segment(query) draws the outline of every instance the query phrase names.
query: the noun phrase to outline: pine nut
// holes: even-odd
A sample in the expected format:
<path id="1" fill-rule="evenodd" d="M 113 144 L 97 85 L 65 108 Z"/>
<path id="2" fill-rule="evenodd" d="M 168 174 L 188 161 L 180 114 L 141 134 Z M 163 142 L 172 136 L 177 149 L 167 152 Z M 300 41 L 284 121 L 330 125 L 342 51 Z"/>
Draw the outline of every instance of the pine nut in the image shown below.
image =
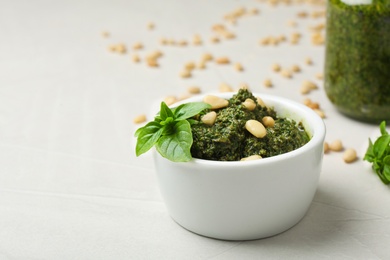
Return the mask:
<path id="1" fill-rule="evenodd" d="M 197 66 L 198 69 L 205 69 L 206 67 L 206 61 L 203 61 L 203 60 L 199 62 Z"/>
<path id="2" fill-rule="evenodd" d="M 147 25 L 147 27 L 149 30 L 153 30 L 155 28 L 155 24 L 153 22 L 149 22 Z"/>
<path id="3" fill-rule="evenodd" d="M 146 121 L 146 116 L 145 114 L 141 114 L 137 116 L 133 119 L 133 122 L 136 124 L 142 123 Z"/>
<path id="4" fill-rule="evenodd" d="M 265 107 L 266 106 L 264 102 L 260 97 L 256 97 L 256 100 L 259 105 L 263 107 Z"/>
<path id="5" fill-rule="evenodd" d="M 177 102 L 178 101 L 176 97 L 174 96 L 167 96 L 166 98 L 165 96 L 164 102 L 165 102 L 167 106 L 171 105 Z"/>
<path id="6" fill-rule="evenodd" d="M 194 62 L 187 62 L 184 67 L 185 67 L 185 69 L 190 71 L 194 69 L 196 65 L 195 64 Z"/>
<path id="7" fill-rule="evenodd" d="M 230 86 L 225 83 L 221 83 L 219 87 L 219 91 L 222 92 L 232 92 L 233 90 L 231 86 Z"/>
<path id="8" fill-rule="evenodd" d="M 321 118 L 325 118 L 326 116 L 324 112 L 322 110 L 318 109 L 313 109 L 315 113 L 316 112 Z"/>
<path id="9" fill-rule="evenodd" d="M 326 142 L 324 142 L 324 152 L 325 154 L 329 152 L 330 148 L 329 149 L 329 144 Z"/>
<path id="10" fill-rule="evenodd" d="M 250 111 L 252 111 L 256 108 L 256 104 L 252 99 L 248 98 L 243 102 L 243 106 Z"/>
<path id="11" fill-rule="evenodd" d="M 301 70 L 299 66 L 297 65 L 293 65 L 291 68 L 292 71 L 295 72 L 300 72 Z"/>
<path id="12" fill-rule="evenodd" d="M 248 161 L 261 159 L 263 158 L 259 155 L 252 155 L 241 159 L 240 161 Z"/>
<path id="13" fill-rule="evenodd" d="M 201 119 L 202 122 L 207 125 L 213 125 L 216 119 L 216 117 L 217 115 L 215 111 L 212 111 L 204 115 Z"/>
<path id="14" fill-rule="evenodd" d="M 338 139 L 329 144 L 329 149 L 332 151 L 339 151 L 343 150 L 343 146 L 341 140 Z"/>
<path id="15" fill-rule="evenodd" d="M 323 73 L 317 73 L 316 76 L 317 79 L 322 80 L 324 77 Z"/>
<path id="16" fill-rule="evenodd" d="M 265 135 L 266 137 L 266 130 L 262 123 L 256 120 L 248 120 L 245 125 L 245 128 L 253 135 L 258 138 L 263 138 Z"/>
<path id="17" fill-rule="evenodd" d="M 181 72 L 180 75 L 182 78 L 187 78 L 191 77 L 191 71 L 185 70 Z"/>
<path id="18" fill-rule="evenodd" d="M 272 83 L 270 79 L 265 79 L 263 83 L 265 87 L 272 87 L 273 84 Z"/>
<path id="19" fill-rule="evenodd" d="M 136 63 L 140 62 L 140 58 L 138 54 L 133 54 L 132 57 L 133 62 L 137 62 Z"/>
<path id="20" fill-rule="evenodd" d="M 292 72 L 291 71 L 287 69 L 283 69 L 281 72 L 281 74 L 283 77 L 290 78 L 292 77 Z"/>
<path id="21" fill-rule="evenodd" d="M 243 66 L 239 63 L 235 63 L 234 67 L 235 65 L 235 70 L 238 71 L 243 71 Z"/>
<path id="22" fill-rule="evenodd" d="M 211 54 L 207 53 L 205 53 L 204 55 L 203 53 L 202 60 L 205 61 L 209 61 L 213 60 L 213 56 Z"/>
<path id="23" fill-rule="evenodd" d="M 201 90 L 200 88 L 196 86 L 193 86 L 188 88 L 188 92 L 191 94 L 198 94 L 202 91 Z"/>
<path id="24" fill-rule="evenodd" d="M 203 102 L 207 103 L 211 105 L 211 109 L 217 109 L 227 107 L 229 105 L 229 101 L 225 99 L 215 96 L 212 95 L 208 95 L 204 97 Z"/>
<path id="25" fill-rule="evenodd" d="M 266 116 L 262 118 L 262 121 L 265 127 L 274 127 L 275 123 L 274 119 L 273 118 L 269 116 Z"/>
<path id="26" fill-rule="evenodd" d="M 308 65 L 312 65 L 313 63 L 312 59 L 308 57 L 305 59 L 305 63 Z"/>
<path id="27" fill-rule="evenodd" d="M 102 37 L 106 38 L 110 37 L 110 33 L 108 31 L 104 31 L 101 33 Z"/>
<path id="28" fill-rule="evenodd" d="M 275 72 L 279 72 L 281 69 L 280 65 L 276 63 L 272 65 L 272 70 Z"/>
<path id="29" fill-rule="evenodd" d="M 142 43 L 138 42 L 134 44 L 133 47 L 134 50 L 139 50 L 144 48 L 142 47 L 144 47 Z"/>
<path id="30" fill-rule="evenodd" d="M 220 57 L 218 58 L 214 61 L 218 64 L 229 64 L 230 62 L 229 58 L 227 57 Z"/>
<path id="31" fill-rule="evenodd" d="M 355 150 L 356 149 L 351 148 L 347 148 L 349 149 L 346 149 L 343 155 L 343 158 L 344 162 L 349 163 L 354 162 L 357 158 L 357 154 Z"/>

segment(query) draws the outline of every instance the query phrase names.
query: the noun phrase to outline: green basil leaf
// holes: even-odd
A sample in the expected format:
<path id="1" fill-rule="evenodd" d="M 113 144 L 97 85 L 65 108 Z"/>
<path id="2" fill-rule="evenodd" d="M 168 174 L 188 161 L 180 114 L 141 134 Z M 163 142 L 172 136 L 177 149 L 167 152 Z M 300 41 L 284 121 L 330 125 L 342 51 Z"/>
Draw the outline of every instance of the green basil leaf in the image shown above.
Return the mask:
<path id="1" fill-rule="evenodd" d="M 380 125 L 380 131 L 382 135 L 388 135 L 388 132 L 386 130 L 386 122 L 384 121 L 382 121 Z"/>
<path id="2" fill-rule="evenodd" d="M 364 160 L 365 160 L 369 162 L 373 162 L 373 161 L 375 157 L 373 149 L 373 144 L 370 138 L 369 141 L 369 145 L 367 149 L 366 153 L 363 159 Z"/>
<path id="3" fill-rule="evenodd" d="M 164 121 L 165 120 L 169 117 L 174 118 L 174 115 L 171 109 L 167 106 L 165 102 L 161 102 L 159 118 Z"/>
<path id="4" fill-rule="evenodd" d="M 187 119 L 194 116 L 198 114 L 203 110 L 211 108 L 212 107 L 208 104 L 203 102 L 189 102 L 191 103 L 186 103 L 181 105 L 174 109 L 174 113 L 176 121 L 177 120 L 182 120 Z"/>
<path id="5" fill-rule="evenodd" d="M 390 182 L 390 155 L 387 155 L 383 160 L 383 165 L 384 163 L 383 170 L 383 174 L 386 179 Z"/>
<path id="6" fill-rule="evenodd" d="M 390 135 L 386 135 L 379 137 L 374 144 L 373 151 L 376 158 L 381 159 L 385 153 L 385 152 L 390 144 Z"/>
<path id="7" fill-rule="evenodd" d="M 136 132 L 137 134 L 136 155 L 138 156 L 148 151 L 149 150 L 156 144 L 160 137 L 163 131 L 163 129 L 159 123 L 154 121 L 152 121 L 147 124 Z"/>
<path id="8" fill-rule="evenodd" d="M 192 158 L 190 150 L 193 142 L 192 136 L 191 129 L 189 122 L 185 120 L 177 122 L 174 126 L 174 133 L 170 135 L 165 135 L 161 136 L 156 144 L 156 148 L 159 153 L 164 157 L 172 161 L 177 162 L 186 162 L 191 160 Z"/>

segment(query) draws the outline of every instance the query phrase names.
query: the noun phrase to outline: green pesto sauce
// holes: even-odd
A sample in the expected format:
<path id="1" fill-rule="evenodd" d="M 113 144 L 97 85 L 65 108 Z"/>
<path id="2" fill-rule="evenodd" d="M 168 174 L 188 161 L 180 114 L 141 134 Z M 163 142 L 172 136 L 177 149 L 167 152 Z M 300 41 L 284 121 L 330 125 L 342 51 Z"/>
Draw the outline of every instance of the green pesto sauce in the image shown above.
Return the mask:
<path id="1" fill-rule="evenodd" d="M 251 92 L 242 89 L 230 99 L 228 107 L 222 109 L 216 110 L 217 116 L 215 123 L 211 126 L 206 125 L 201 122 L 192 125 L 193 143 L 191 149 L 191 153 L 194 158 L 221 161 L 237 161 L 243 158 L 253 155 L 259 155 L 264 158 L 282 154 L 296 149 L 307 143 L 310 139 L 308 135 L 301 124 L 288 119 L 277 117 L 276 113 L 272 108 L 263 107 L 257 103 L 256 99 Z M 266 136 L 262 138 L 257 138 L 250 133 L 245 128 L 245 122 L 253 118 L 261 123 L 263 116 L 271 116 L 275 121 L 275 126 L 266 128 L 267 132 Z M 257 104 L 256 108 L 252 111 L 247 110 L 242 104 L 248 98 L 252 99 Z"/>
<path id="2" fill-rule="evenodd" d="M 339 0 L 328 0 L 327 19 L 325 73 L 325 89 L 329 98 L 339 111 L 353 118 L 369 122 L 378 122 L 384 120 L 390 121 L 390 0 L 375 0 L 369 5 L 356 5 L 350 6 L 343 3 Z"/>

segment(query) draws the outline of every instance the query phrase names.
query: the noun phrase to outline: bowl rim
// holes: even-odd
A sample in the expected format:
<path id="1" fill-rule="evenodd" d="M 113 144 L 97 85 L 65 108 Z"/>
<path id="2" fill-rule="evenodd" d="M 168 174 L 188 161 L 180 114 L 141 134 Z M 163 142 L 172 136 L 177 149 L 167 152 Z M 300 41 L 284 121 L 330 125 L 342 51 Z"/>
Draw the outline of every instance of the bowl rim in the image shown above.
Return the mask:
<path id="1" fill-rule="evenodd" d="M 320 142 L 323 143 L 326 132 L 325 124 L 322 118 L 310 108 L 302 104 L 290 99 L 278 96 L 256 92 L 251 92 L 255 97 L 259 97 L 265 101 L 265 103 L 269 100 L 276 103 L 282 104 L 286 103 L 290 106 L 294 107 L 303 115 L 301 119 L 306 119 L 307 125 L 312 127 L 312 135 L 308 143 L 292 151 L 282 154 L 256 160 L 242 161 L 219 161 L 196 158 L 193 157 L 191 161 L 185 163 L 185 164 L 192 165 L 218 166 L 239 167 L 255 165 L 264 165 L 287 159 L 296 157 L 308 151 L 317 146 Z M 238 92 L 211 92 L 196 95 L 171 105 L 170 107 L 175 107 L 182 104 L 201 101 L 206 95 L 213 95 L 225 98 L 230 98 Z M 158 156 L 162 156 L 159 153 Z"/>

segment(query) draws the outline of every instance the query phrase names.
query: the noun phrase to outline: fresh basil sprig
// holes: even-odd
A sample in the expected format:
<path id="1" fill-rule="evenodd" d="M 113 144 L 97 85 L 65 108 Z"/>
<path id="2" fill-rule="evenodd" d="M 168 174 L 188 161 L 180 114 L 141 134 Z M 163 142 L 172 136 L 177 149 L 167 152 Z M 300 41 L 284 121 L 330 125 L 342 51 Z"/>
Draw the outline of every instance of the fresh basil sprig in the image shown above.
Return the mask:
<path id="1" fill-rule="evenodd" d="M 155 146 L 157 151 L 164 157 L 175 162 L 186 162 L 192 159 L 190 149 L 192 145 L 193 141 L 191 129 L 191 124 L 198 122 L 190 118 L 211 107 L 209 104 L 201 102 L 194 102 L 186 103 L 172 109 L 167 106 L 165 102 L 162 101 L 159 114 L 158 113 L 154 120 L 148 123 L 144 126 L 140 128 L 135 132 L 135 136 L 137 137 L 136 154 L 138 156 L 146 152 Z"/>
<path id="2" fill-rule="evenodd" d="M 380 129 L 381 135 L 373 144 L 369 138 L 369 145 L 365 155 L 364 160 L 373 163 L 372 167 L 378 175 L 384 184 L 390 184 L 390 134 L 386 130 L 386 124 L 384 120 L 380 125 Z"/>

